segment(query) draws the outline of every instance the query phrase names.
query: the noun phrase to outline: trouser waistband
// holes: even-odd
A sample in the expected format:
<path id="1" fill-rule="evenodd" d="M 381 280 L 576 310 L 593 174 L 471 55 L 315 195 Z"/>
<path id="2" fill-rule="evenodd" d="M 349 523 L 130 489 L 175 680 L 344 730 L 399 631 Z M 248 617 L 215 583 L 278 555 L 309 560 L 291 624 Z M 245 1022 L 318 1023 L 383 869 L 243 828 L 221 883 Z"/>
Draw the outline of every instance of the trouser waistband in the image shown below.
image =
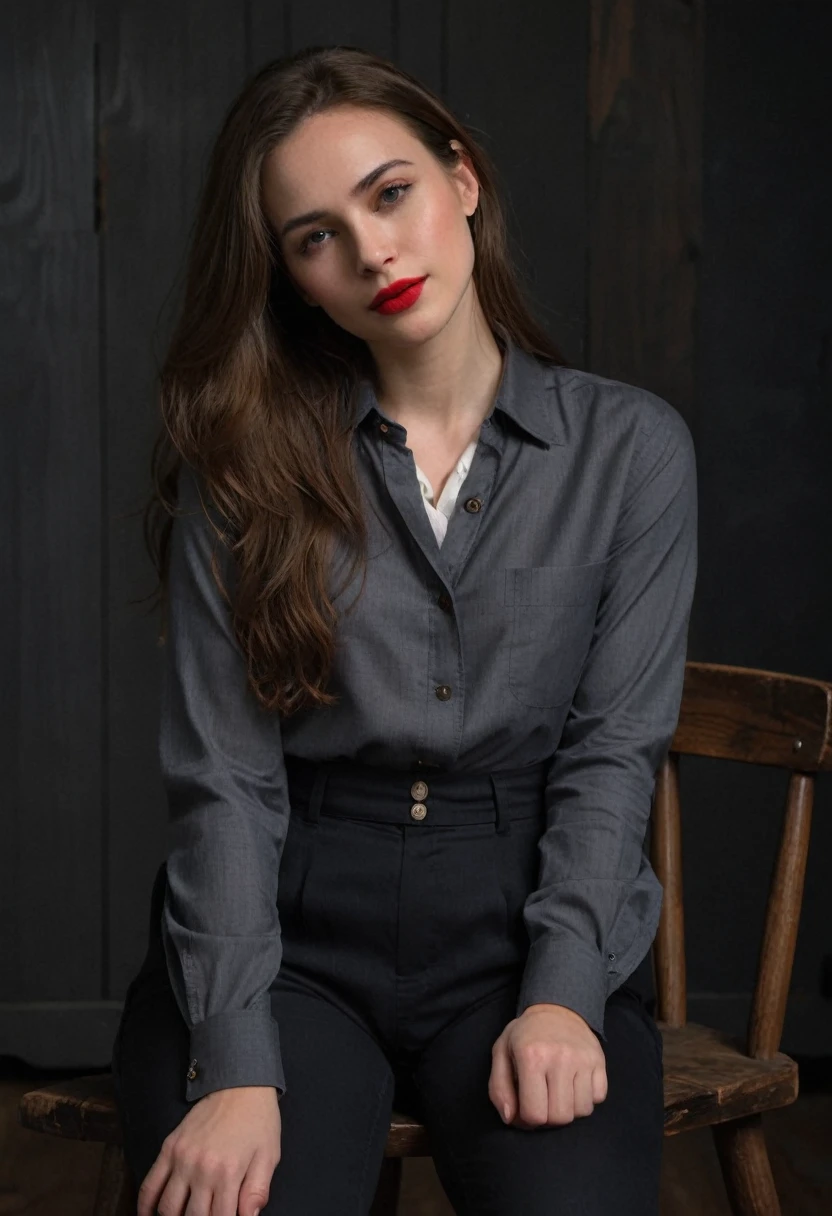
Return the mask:
<path id="1" fill-rule="evenodd" d="M 316 825 L 320 815 L 418 827 L 423 825 L 456 826 L 496 821 L 499 834 L 509 834 L 511 819 L 541 818 L 543 811 L 543 796 L 549 760 L 522 767 L 485 772 L 429 770 L 425 772 L 364 764 L 354 761 L 313 761 L 287 755 L 285 759 L 291 809 Z"/>

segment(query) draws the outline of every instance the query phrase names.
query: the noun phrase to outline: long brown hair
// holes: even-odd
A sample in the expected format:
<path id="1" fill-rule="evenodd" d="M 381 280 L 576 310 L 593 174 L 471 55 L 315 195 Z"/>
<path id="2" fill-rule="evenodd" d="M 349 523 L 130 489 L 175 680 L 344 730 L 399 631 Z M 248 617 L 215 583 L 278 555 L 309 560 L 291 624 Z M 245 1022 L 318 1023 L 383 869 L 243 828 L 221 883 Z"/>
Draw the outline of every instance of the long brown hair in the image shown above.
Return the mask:
<path id="1" fill-rule="evenodd" d="M 182 308 L 159 375 L 162 426 L 151 455 L 152 494 L 144 510 L 144 536 L 159 580 L 154 592 L 162 609 L 160 642 L 166 637 L 169 550 L 180 466 L 189 465 L 211 504 L 203 503 L 218 540 L 234 556 L 236 589 L 232 600 L 220 576 L 215 548 L 214 577 L 231 607 L 234 632 L 247 662 L 249 684 L 262 705 L 286 716 L 308 705 L 331 705 L 337 699 L 325 690 L 334 657 L 337 617 L 326 578 L 332 539 L 339 537 L 353 556 L 347 581 L 365 569 L 367 540 L 360 487 L 353 462 L 352 425 L 354 393 L 362 376 L 379 387 L 369 346 L 333 322 L 322 309 L 307 307 L 290 282 L 277 240 L 259 201 L 262 159 L 306 118 L 342 103 L 381 108 L 398 118 L 449 169 L 459 157 L 448 141 L 457 139 L 466 150 L 480 186 L 478 206 L 469 220 L 474 249 L 474 283 L 485 318 L 502 350 L 504 333 L 525 351 L 559 366 L 566 363 L 526 305 L 508 253 L 505 220 L 492 163 L 468 130 L 429 89 L 393 63 L 358 47 L 312 47 L 268 63 L 249 80 L 228 111 L 212 150 L 186 263 Z"/>

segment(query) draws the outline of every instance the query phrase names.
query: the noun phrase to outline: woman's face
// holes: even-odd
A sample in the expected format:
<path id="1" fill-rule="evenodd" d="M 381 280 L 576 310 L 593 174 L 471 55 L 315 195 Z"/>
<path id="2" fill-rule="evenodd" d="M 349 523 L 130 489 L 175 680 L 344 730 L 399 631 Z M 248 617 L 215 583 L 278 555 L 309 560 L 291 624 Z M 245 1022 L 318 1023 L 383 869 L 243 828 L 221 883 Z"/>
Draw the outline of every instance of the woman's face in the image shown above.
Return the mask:
<path id="1" fill-rule="evenodd" d="M 397 118 L 385 111 L 351 106 L 340 107 L 308 118 L 265 159 L 261 178 L 263 206 L 279 241 L 290 276 L 306 304 L 321 306 L 336 324 L 373 346 L 419 344 L 442 330 L 472 285 L 474 250 L 467 218 L 477 209 L 478 181 L 464 160 L 450 172 Z M 418 299 L 409 308 L 386 314 L 370 307 L 378 290 L 399 280 L 426 276 Z M 376 173 L 387 161 L 401 162 Z M 292 223 L 314 211 L 314 217 Z"/>

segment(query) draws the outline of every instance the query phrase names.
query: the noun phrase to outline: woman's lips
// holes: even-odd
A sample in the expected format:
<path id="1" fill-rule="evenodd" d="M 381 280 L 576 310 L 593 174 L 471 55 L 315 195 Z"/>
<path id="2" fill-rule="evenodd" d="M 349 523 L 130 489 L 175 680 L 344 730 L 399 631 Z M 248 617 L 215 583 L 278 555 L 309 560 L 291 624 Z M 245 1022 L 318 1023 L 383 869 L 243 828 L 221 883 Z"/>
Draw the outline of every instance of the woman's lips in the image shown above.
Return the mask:
<path id="1" fill-rule="evenodd" d="M 421 293 L 424 282 L 427 276 L 412 283 L 397 294 L 382 301 L 374 310 L 383 315 L 394 314 L 405 310 L 413 305 L 418 299 Z"/>

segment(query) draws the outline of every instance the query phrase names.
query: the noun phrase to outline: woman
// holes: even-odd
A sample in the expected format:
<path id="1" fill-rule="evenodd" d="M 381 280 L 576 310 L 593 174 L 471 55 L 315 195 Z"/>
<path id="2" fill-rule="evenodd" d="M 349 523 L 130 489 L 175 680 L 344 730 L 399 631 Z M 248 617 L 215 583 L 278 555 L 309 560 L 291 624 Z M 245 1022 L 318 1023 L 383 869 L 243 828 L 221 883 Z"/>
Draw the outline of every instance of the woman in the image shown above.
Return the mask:
<path id="1" fill-rule="evenodd" d="M 644 852 L 655 772 L 676 729 L 696 566 L 695 462 L 690 433 L 676 410 L 648 392 L 567 367 L 524 304 L 507 256 L 501 207 L 485 153 L 436 97 L 396 66 L 354 47 L 314 48 L 263 68 L 233 105 L 216 144 L 196 228 L 181 319 L 162 374 L 163 438 L 153 454 L 158 501 L 176 517 L 155 539 L 167 613 L 160 756 L 170 809 L 169 853 L 152 892 L 148 955 L 128 992 L 113 1059 L 128 1162 L 139 1186 L 139 1216 L 366 1214 L 378 1180 L 392 1108 L 416 1113 L 427 1125 L 438 1175 L 459 1214 L 657 1213 L 663 1122 L 661 1038 L 637 977 L 647 975 L 662 893 Z"/>

